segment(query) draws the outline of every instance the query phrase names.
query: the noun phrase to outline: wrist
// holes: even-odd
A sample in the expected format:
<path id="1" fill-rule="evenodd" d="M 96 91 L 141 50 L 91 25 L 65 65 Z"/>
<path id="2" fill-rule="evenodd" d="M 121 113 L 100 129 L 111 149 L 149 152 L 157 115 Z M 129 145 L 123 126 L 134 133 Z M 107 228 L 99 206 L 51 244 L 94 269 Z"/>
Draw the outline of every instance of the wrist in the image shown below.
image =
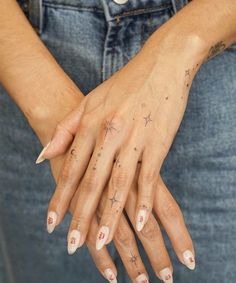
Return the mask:
<path id="1" fill-rule="evenodd" d="M 57 84 L 56 86 L 50 85 L 50 93 L 50 98 L 45 101 L 41 101 L 39 105 L 35 107 L 32 111 L 25 112 L 25 114 L 29 123 L 35 132 L 39 139 L 43 145 L 47 144 L 50 140 L 53 134 L 58 123 L 66 117 L 71 111 L 77 107 L 82 100 L 83 96 L 81 92 L 76 88 L 72 82 L 62 85 Z"/>

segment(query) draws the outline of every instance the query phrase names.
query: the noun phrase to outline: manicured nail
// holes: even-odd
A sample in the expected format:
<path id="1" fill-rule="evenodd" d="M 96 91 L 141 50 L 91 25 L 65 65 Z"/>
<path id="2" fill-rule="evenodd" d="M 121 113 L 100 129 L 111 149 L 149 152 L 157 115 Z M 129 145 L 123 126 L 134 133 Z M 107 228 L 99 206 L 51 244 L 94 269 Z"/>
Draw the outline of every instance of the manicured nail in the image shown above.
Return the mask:
<path id="1" fill-rule="evenodd" d="M 109 268 L 105 270 L 104 273 L 105 276 L 107 280 L 111 283 L 117 283 L 117 281 L 116 277 L 114 273 L 111 269 L 110 270 Z"/>
<path id="2" fill-rule="evenodd" d="M 56 225 L 57 219 L 57 213 L 53 211 L 49 211 L 51 212 L 48 212 L 47 219 L 47 230 L 50 235 L 54 230 Z"/>
<path id="3" fill-rule="evenodd" d="M 97 235 L 96 245 L 96 249 L 98 250 L 102 249 L 102 248 L 105 244 L 108 238 L 109 234 L 109 227 L 105 226 L 102 226 L 99 231 Z"/>
<path id="4" fill-rule="evenodd" d="M 137 283 L 149 283 L 149 281 L 146 275 L 144 274 L 142 274 L 138 276 L 135 280 Z"/>
<path id="5" fill-rule="evenodd" d="M 68 254 L 72 255 L 76 251 L 79 246 L 80 242 L 81 234 L 78 230 L 72 230 L 70 233 L 68 240 Z"/>
<path id="6" fill-rule="evenodd" d="M 193 254 L 190 250 L 186 250 L 183 254 L 183 259 L 185 264 L 190 270 L 194 270 L 195 268 L 195 259 Z"/>
<path id="7" fill-rule="evenodd" d="M 173 283 L 173 278 L 172 273 L 170 269 L 171 268 L 166 268 L 160 271 L 160 276 L 162 280 L 166 283 Z"/>
<path id="8" fill-rule="evenodd" d="M 44 161 L 45 160 L 44 155 L 45 151 L 46 151 L 50 144 L 50 141 L 43 149 L 39 155 L 35 163 L 38 164 Z"/>
<path id="9" fill-rule="evenodd" d="M 144 209 L 140 209 L 137 216 L 136 225 L 137 231 L 139 231 L 140 232 L 143 228 L 146 223 L 147 212 L 148 211 Z"/>

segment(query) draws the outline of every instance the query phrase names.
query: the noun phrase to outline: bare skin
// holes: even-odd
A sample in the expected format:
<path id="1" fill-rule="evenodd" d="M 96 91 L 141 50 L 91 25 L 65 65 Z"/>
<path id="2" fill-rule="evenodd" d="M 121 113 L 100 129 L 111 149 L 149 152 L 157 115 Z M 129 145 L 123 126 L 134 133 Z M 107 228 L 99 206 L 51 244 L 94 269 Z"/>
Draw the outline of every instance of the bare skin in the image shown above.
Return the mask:
<path id="1" fill-rule="evenodd" d="M 112 240 L 128 196 L 129 192 L 139 161 L 142 165 L 138 179 L 138 198 L 136 210 L 136 226 L 139 231 L 143 229 L 153 208 L 153 200 L 160 169 L 167 154 L 182 120 L 188 100 L 189 90 L 195 75 L 203 63 L 217 55 L 236 40 L 236 2 L 232 0 L 225 1 L 223 7 L 221 1 L 196 0 L 192 2 L 173 17 L 150 37 L 140 52 L 123 68 L 89 94 L 84 103 L 83 108 L 79 107 L 70 117 L 76 117 L 77 113 L 82 113 L 78 130 L 72 145 L 73 156 L 68 155 L 59 178 L 55 193 L 50 202 L 48 211 L 57 213 L 57 224 L 61 222 L 65 214 L 67 205 L 75 191 L 79 189 L 77 205 L 69 228 L 68 239 L 72 230 L 79 230 L 81 246 L 89 230 L 91 220 L 95 212 L 106 184 L 108 183 L 108 195 L 97 235 L 97 249 L 101 248 Z M 54 138 L 52 142 L 44 153 L 44 158 L 50 158 L 54 156 L 52 148 L 56 143 Z M 61 123 L 66 127 L 67 120 Z"/>

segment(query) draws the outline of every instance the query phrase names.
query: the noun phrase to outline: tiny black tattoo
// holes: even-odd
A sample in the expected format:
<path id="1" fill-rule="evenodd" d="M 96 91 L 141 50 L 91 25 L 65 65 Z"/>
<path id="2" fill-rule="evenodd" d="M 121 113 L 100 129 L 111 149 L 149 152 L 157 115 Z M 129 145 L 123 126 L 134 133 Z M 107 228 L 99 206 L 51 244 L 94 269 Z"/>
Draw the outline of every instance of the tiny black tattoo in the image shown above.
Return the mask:
<path id="1" fill-rule="evenodd" d="M 144 117 L 143 117 L 145 121 L 145 126 L 146 128 L 147 124 L 153 121 L 151 118 L 151 111 L 148 116 Z"/>
<path id="2" fill-rule="evenodd" d="M 131 256 L 130 258 L 130 262 L 136 266 L 137 266 L 137 261 L 138 257 L 133 254 L 131 253 L 133 252 L 130 252 Z"/>
<path id="3" fill-rule="evenodd" d="M 116 190 L 112 198 L 108 199 L 111 201 L 111 209 L 115 203 L 120 202 L 116 197 L 117 192 Z"/>
<path id="4" fill-rule="evenodd" d="M 185 70 L 185 76 L 190 76 L 190 70 L 188 69 L 189 70 Z"/>
<path id="5" fill-rule="evenodd" d="M 114 123 L 111 121 L 106 121 L 104 128 L 105 132 L 105 135 L 106 137 L 109 131 L 112 135 L 113 130 L 114 131 L 118 131 L 117 130 L 114 126 Z"/>
<path id="6" fill-rule="evenodd" d="M 208 60 L 212 58 L 223 51 L 226 47 L 226 46 L 223 41 L 220 41 L 210 48 L 207 59 Z"/>
<path id="7" fill-rule="evenodd" d="M 167 96 L 166 95 L 165 100 L 168 100 L 169 97 Z"/>

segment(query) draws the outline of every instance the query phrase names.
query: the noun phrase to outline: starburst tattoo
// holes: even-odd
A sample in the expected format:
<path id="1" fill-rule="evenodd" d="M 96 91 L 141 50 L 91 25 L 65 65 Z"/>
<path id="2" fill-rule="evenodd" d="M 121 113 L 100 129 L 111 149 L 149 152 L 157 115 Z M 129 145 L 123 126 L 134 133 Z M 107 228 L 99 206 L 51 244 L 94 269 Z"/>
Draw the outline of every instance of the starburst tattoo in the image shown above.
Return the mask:
<path id="1" fill-rule="evenodd" d="M 136 266 L 137 266 L 137 261 L 138 257 L 133 254 L 132 253 L 130 250 L 131 257 L 130 258 L 130 262 Z"/>
<path id="2" fill-rule="evenodd" d="M 105 138 L 110 131 L 110 135 L 111 133 L 112 135 L 113 131 L 117 131 L 118 130 L 114 127 L 114 123 L 111 121 L 106 120 L 104 127 L 105 133 Z"/>
<path id="3" fill-rule="evenodd" d="M 116 190 L 112 198 L 109 198 L 109 199 L 111 202 L 111 209 L 115 203 L 120 202 L 116 197 L 117 192 Z"/>
<path id="4" fill-rule="evenodd" d="M 153 121 L 151 118 L 151 111 L 148 116 L 142 118 L 145 120 L 145 126 L 146 128 L 147 124 Z"/>

